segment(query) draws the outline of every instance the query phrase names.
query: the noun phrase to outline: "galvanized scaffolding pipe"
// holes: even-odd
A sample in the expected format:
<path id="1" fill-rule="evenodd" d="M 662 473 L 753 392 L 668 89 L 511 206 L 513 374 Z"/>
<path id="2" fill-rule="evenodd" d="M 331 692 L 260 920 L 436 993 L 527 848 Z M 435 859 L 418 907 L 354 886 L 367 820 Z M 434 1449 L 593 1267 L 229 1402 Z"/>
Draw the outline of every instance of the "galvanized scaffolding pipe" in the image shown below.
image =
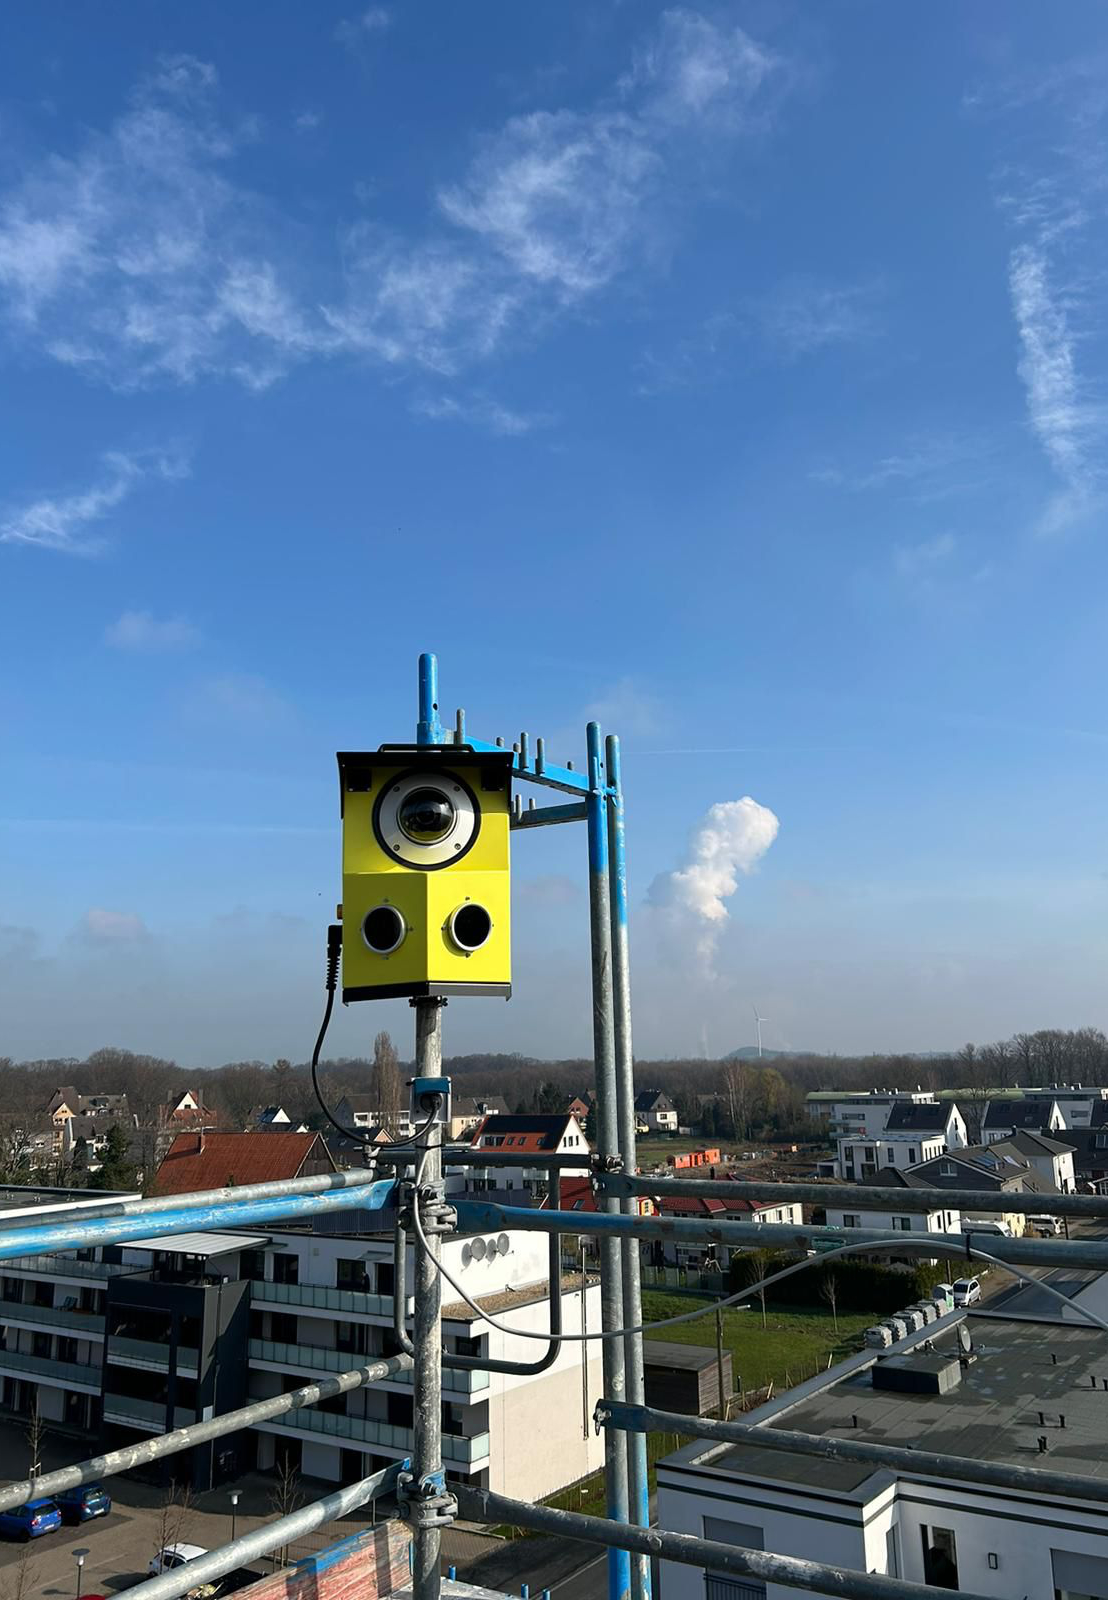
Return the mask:
<path id="1" fill-rule="evenodd" d="M 167 1235 L 232 1227 L 357 1209 L 379 1210 L 391 1200 L 395 1184 L 392 1179 L 360 1184 L 338 1192 L 317 1194 L 288 1193 L 288 1185 L 273 1184 L 275 1193 L 260 1199 L 178 1207 L 174 1196 L 161 1201 L 164 1209 L 120 1216 L 65 1223 L 16 1227 L 0 1234 L 0 1260 L 106 1244 L 134 1243 Z"/>
<path id="2" fill-rule="evenodd" d="M 567 1539 L 588 1541 L 711 1570 L 849 1600 L 934 1600 L 934 1587 L 653 1528 L 642 1529 L 578 1513 L 522 1502 L 483 1489 L 459 1488 L 459 1503 L 464 1516 L 476 1521 L 514 1525 Z M 960 1590 L 965 1600 L 997 1600 L 968 1590 Z"/>
<path id="3" fill-rule="evenodd" d="M 630 981 L 625 825 L 619 738 L 610 734 L 605 743 L 609 796 L 607 805 L 613 1005 L 618 1148 L 627 1170 L 636 1171 L 636 1133 Z M 627 1441 L 629 1519 L 646 1528 L 650 1523 L 647 1441 L 643 1434 L 634 1432 Z M 632 1238 L 620 1243 L 624 1324 L 633 1327 L 642 1323 L 640 1245 Z M 640 1406 L 645 1400 L 644 1361 L 641 1336 L 629 1334 L 624 1343 L 626 1397 L 629 1403 Z M 632 1593 L 636 1600 L 650 1600 L 652 1584 L 649 1559 L 642 1552 L 631 1555 Z M 629 1196 L 620 1209 L 631 1212 L 636 1201 Z"/>
<path id="4" fill-rule="evenodd" d="M 843 1203 L 868 1209 L 919 1212 L 960 1209 L 1102 1219 L 1108 1217 L 1108 1196 L 987 1191 L 961 1187 L 905 1187 L 796 1181 L 677 1178 L 601 1174 L 597 1181 L 604 1191 L 621 1196 L 634 1195 L 657 1197 L 676 1195 L 720 1199 L 733 1198 L 836 1206 Z M 950 1159 L 957 1160 L 956 1150 Z"/>
<path id="5" fill-rule="evenodd" d="M 304 1196 L 363 1187 L 372 1180 L 372 1173 L 364 1169 L 328 1173 L 272 1182 L 223 1187 L 179 1195 L 98 1202 L 87 1205 L 76 1204 L 47 1211 L 49 1225 L 54 1227 L 112 1217 L 137 1217 L 164 1210 L 171 1204 L 174 1209 L 196 1209 L 217 1205 L 291 1196 Z M 0 1236 L 27 1226 L 26 1217 L 0 1216 Z M 410 1147 L 406 1158 L 409 1162 L 412 1158 Z"/>
<path id="6" fill-rule="evenodd" d="M 406 1459 L 246 1534 L 214 1550 L 192 1559 L 182 1566 L 133 1586 L 127 1591 L 132 1600 L 173 1600 L 234 1571 L 245 1563 L 279 1549 L 334 1520 L 358 1509 L 394 1487 L 400 1472 L 408 1466 Z"/>
<path id="7" fill-rule="evenodd" d="M 413 1469 L 412 1499 L 417 1502 L 442 1494 L 446 1484 L 442 1456 L 442 1336 L 441 1317 L 442 1281 L 438 1268 L 441 1246 L 436 1209 L 443 1202 L 443 1174 L 441 1154 L 442 1122 L 430 1125 L 416 1178 L 421 1217 L 426 1217 L 423 1237 L 414 1237 L 415 1314 L 412 1341 L 415 1355 Z M 413 1600 L 440 1600 L 441 1529 L 425 1518 L 414 1520 Z M 439 1078 L 442 1070 L 442 1000 L 434 997 L 413 1001 L 416 1017 L 415 1071 L 417 1078 Z"/>
<path id="8" fill-rule="evenodd" d="M 895 1246 L 900 1254 L 945 1255 L 972 1263 L 974 1250 L 984 1251 L 1002 1262 L 1028 1266 L 1061 1266 L 1102 1272 L 1108 1270 L 1108 1240 L 1075 1240 L 1005 1237 L 982 1229 L 957 1235 L 858 1228 L 835 1230 L 808 1226 L 632 1216 L 599 1212 L 589 1215 L 588 1230 L 592 1234 L 720 1244 L 737 1248 L 770 1248 L 803 1253 L 816 1245 Z M 533 1211 L 479 1199 L 457 1200 L 459 1232 L 514 1229 L 578 1234 L 582 1229 L 581 1213 Z"/>
<path id="9" fill-rule="evenodd" d="M 1041 1498 L 1049 1496 L 1108 1504 L 1108 1482 L 1094 1477 L 974 1459 L 910 1448 L 818 1435 L 771 1426 L 694 1417 L 600 1399 L 593 1415 L 601 1425 L 644 1432 L 656 1430 L 722 1443 L 736 1444 L 836 1461 L 857 1462 L 916 1476 L 934 1477 L 1018 1491 Z"/>
<path id="10" fill-rule="evenodd" d="M 601 1157 L 614 1155 L 619 1149 L 619 1138 L 613 1004 L 607 805 L 599 723 L 591 722 L 587 730 L 589 789 L 587 803 L 594 1057 L 597 1100 L 597 1145 Z M 602 1328 L 615 1330 L 624 1326 L 621 1252 L 617 1236 L 601 1234 L 600 1249 Z M 620 1523 L 628 1520 L 627 1436 L 617 1432 L 608 1436 L 604 1453 L 607 1515 Z M 604 1391 L 625 1399 L 625 1356 L 623 1340 L 612 1338 L 602 1341 Z M 608 1600 L 630 1600 L 630 1561 L 625 1551 L 612 1550 L 608 1562 Z M 618 1210 L 619 1202 L 614 1197 L 598 1202 L 608 1213 Z M 615 1215 L 602 1218 L 606 1221 L 619 1221 Z"/>
<path id="11" fill-rule="evenodd" d="M 387 1380 L 412 1370 L 412 1360 L 404 1355 L 381 1359 L 269 1399 L 256 1401 L 237 1410 L 148 1439 L 0 1489 L 0 1512 L 20 1506 L 33 1497 L 44 1497 L 134 1469 L 251 1426 L 278 1419 L 291 1412 L 304 1409 L 370 1383 Z"/>

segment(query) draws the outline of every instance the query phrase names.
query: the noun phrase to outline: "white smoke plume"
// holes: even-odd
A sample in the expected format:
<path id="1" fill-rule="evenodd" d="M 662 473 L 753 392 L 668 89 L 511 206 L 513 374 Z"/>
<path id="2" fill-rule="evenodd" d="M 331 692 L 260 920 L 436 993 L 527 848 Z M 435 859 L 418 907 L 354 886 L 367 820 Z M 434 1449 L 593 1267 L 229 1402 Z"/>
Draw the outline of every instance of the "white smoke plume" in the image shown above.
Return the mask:
<path id="1" fill-rule="evenodd" d="M 698 954 L 709 960 L 729 912 L 726 902 L 736 892 L 740 875 L 748 875 L 774 842 L 780 826 L 777 815 L 748 796 L 738 800 L 718 802 L 711 806 L 692 834 L 685 864 L 673 871 L 659 875 L 650 888 L 649 899 L 654 906 L 674 909 L 690 918 L 699 929 Z"/>

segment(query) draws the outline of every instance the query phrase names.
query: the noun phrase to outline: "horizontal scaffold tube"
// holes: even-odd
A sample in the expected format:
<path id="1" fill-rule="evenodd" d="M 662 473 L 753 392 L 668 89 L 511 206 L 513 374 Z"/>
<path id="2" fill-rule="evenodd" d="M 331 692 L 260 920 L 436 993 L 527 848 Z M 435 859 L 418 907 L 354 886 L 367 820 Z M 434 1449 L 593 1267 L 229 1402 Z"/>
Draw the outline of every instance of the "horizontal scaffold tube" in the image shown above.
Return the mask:
<path id="1" fill-rule="evenodd" d="M 774 1426 L 716 1420 L 672 1413 L 601 1398 L 595 1410 L 596 1421 L 608 1427 L 638 1432 L 663 1431 L 719 1443 L 738 1444 L 837 1461 L 857 1462 L 918 1476 L 952 1479 L 1044 1496 L 1108 1503 L 1108 1482 L 1097 1478 L 853 1440 L 780 1429 Z"/>
<path id="2" fill-rule="evenodd" d="M 373 1177 L 365 1168 L 270 1182 L 220 1188 L 171 1196 L 173 1208 L 196 1209 L 218 1204 L 284 1196 L 302 1196 L 365 1186 Z M 44 1213 L 52 1226 L 110 1217 L 137 1216 L 167 1208 L 169 1196 L 131 1199 L 96 1201 L 52 1208 Z M 0 1235 L 27 1226 L 27 1217 L 23 1216 L 0 1216 Z M 408 1160 L 414 1159 L 409 1151 Z"/>
<path id="3" fill-rule="evenodd" d="M 490 1524 L 509 1524 L 565 1538 L 588 1541 L 698 1567 L 810 1591 L 847 1600 L 934 1600 L 935 1589 L 929 1586 L 653 1528 L 641 1528 L 565 1510 L 522 1502 L 488 1491 L 457 1485 L 455 1490 L 463 1517 Z M 964 1600 L 986 1600 L 980 1593 L 961 1590 Z"/>
<path id="4" fill-rule="evenodd" d="M 276 1193 L 254 1200 L 234 1200 L 179 1208 L 174 1197 L 164 1197 L 161 1209 L 115 1217 L 28 1226 L 0 1233 L 0 1260 L 100 1245 L 130 1243 L 181 1233 L 233 1227 L 357 1209 L 380 1209 L 393 1196 L 394 1182 L 390 1179 L 347 1188 L 338 1192 L 309 1195 Z"/>
<path id="5" fill-rule="evenodd" d="M 389 1379 L 412 1370 L 411 1358 L 400 1355 L 382 1359 L 265 1400 L 260 1400 L 223 1415 L 168 1432 L 43 1475 L 0 1488 L 0 1513 L 21 1505 L 32 1498 L 52 1496 L 72 1488 L 145 1465 L 153 1461 L 316 1404 L 367 1384 Z"/>
<path id="6" fill-rule="evenodd" d="M 233 1572 L 248 1562 L 282 1548 L 331 1521 L 363 1506 L 381 1494 L 392 1490 L 401 1471 L 407 1470 L 411 1463 L 406 1459 L 276 1520 L 265 1523 L 260 1528 L 189 1561 L 182 1566 L 128 1588 L 129 1600 L 173 1600 Z"/>
<path id="7" fill-rule="evenodd" d="M 842 1244 L 896 1246 L 898 1253 L 927 1256 L 946 1255 L 972 1261 L 975 1250 L 1016 1265 L 1059 1266 L 1102 1272 L 1108 1269 L 1108 1239 L 1075 1241 L 1061 1239 L 1011 1238 L 986 1231 L 951 1234 L 852 1228 L 840 1230 L 785 1224 L 771 1224 L 604 1213 L 560 1212 L 509 1206 L 483 1200 L 455 1200 L 459 1234 L 512 1229 L 594 1235 L 615 1234 L 650 1239 L 806 1252 L 817 1243 L 826 1246 Z"/>
<path id="8" fill-rule="evenodd" d="M 596 1185 L 605 1193 L 619 1196 L 679 1196 L 698 1198 L 762 1200 L 769 1204 L 799 1202 L 821 1206 L 857 1205 L 869 1210 L 891 1210 L 909 1212 L 960 1210 L 1064 1216 L 1078 1218 L 1108 1218 L 1108 1195 L 981 1191 L 962 1187 L 896 1187 L 865 1184 L 678 1178 L 601 1174 Z"/>

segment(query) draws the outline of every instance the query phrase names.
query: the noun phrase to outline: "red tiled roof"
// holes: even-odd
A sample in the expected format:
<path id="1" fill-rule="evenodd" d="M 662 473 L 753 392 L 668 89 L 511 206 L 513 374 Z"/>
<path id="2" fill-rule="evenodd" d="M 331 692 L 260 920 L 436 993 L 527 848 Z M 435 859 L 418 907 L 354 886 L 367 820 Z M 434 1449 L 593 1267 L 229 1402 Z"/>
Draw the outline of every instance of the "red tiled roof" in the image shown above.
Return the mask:
<path id="1" fill-rule="evenodd" d="M 319 1133 L 276 1132 L 260 1133 L 206 1132 L 177 1134 L 158 1170 L 151 1191 L 155 1195 L 171 1195 L 222 1187 L 230 1183 L 241 1185 L 282 1180 L 299 1176 L 309 1160 L 334 1171 L 334 1164 Z"/>
<path id="2" fill-rule="evenodd" d="M 560 1209 L 566 1211 L 597 1212 L 596 1198 L 593 1192 L 590 1179 L 585 1178 L 563 1176 L 561 1183 Z M 654 1201 L 645 1197 L 640 1197 L 636 1202 L 636 1213 L 640 1215 L 651 1215 L 654 1210 Z M 548 1209 L 554 1209 L 553 1201 L 548 1197 L 543 1200 L 542 1207 Z"/>
<path id="3" fill-rule="evenodd" d="M 710 1216 L 755 1212 L 770 1208 L 779 1203 L 769 1200 L 758 1202 L 743 1198 L 708 1198 L 689 1196 L 667 1196 L 659 1197 L 658 1205 L 662 1214 Z"/>

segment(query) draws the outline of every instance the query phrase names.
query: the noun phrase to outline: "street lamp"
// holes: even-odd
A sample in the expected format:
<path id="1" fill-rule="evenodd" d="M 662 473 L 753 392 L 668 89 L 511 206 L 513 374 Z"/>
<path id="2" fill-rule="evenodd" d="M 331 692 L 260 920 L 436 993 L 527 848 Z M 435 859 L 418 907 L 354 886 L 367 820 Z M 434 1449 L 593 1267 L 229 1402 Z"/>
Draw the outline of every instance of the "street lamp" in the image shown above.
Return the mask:
<path id="1" fill-rule="evenodd" d="M 236 1529 L 237 1507 L 242 1492 L 236 1489 L 229 1492 L 229 1496 L 232 1512 L 231 1542 L 234 1542 Z"/>
<path id="2" fill-rule="evenodd" d="M 77 1548 L 72 1551 L 76 1564 L 77 1569 L 76 1592 L 76 1600 L 81 1600 L 82 1588 L 83 1565 L 89 1552 L 89 1548 Z"/>

